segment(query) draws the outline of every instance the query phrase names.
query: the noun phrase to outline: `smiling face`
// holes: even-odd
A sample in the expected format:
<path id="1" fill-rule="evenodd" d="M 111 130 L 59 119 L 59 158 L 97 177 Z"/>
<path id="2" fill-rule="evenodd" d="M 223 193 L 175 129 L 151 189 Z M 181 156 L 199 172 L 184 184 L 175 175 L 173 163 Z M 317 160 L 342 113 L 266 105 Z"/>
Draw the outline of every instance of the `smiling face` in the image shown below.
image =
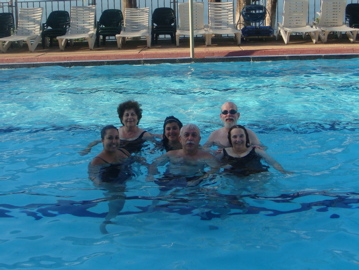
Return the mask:
<path id="1" fill-rule="evenodd" d="M 245 145 L 246 141 L 246 136 L 244 130 L 239 128 L 234 128 L 231 132 L 230 136 L 232 144 L 233 145 Z"/>
<path id="2" fill-rule="evenodd" d="M 165 135 L 167 138 L 169 142 L 175 142 L 179 141 L 180 128 L 179 127 L 178 123 L 174 122 L 173 122 L 165 125 Z"/>
<path id="3" fill-rule="evenodd" d="M 242 149 L 250 147 L 250 143 L 247 131 L 246 131 L 245 127 L 244 127 L 240 125 L 236 125 L 231 128 L 228 134 L 228 139 L 230 143 L 230 144 L 233 148 L 237 148 L 237 149 L 241 148 Z"/>
<path id="4" fill-rule="evenodd" d="M 121 120 L 122 120 L 123 125 L 128 127 L 135 126 L 138 124 L 138 117 L 134 109 L 128 109 L 130 110 L 125 110 L 125 111 Z"/>
<path id="5" fill-rule="evenodd" d="M 220 117 L 223 123 L 224 123 L 224 127 L 229 128 L 237 124 L 237 120 L 239 119 L 240 115 L 241 114 L 237 112 L 237 107 L 234 103 L 230 102 L 227 102 L 222 105 L 221 110 Z"/>
<path id="6" fill-rule="evenodd" d="M 119 149 L 120 142 L 119 133 L 117 129 L 107 129 L 105 135 L 102 140 L 104 150 L 114 152 L 112 151 L 117 151 L 118 147 Z"/>

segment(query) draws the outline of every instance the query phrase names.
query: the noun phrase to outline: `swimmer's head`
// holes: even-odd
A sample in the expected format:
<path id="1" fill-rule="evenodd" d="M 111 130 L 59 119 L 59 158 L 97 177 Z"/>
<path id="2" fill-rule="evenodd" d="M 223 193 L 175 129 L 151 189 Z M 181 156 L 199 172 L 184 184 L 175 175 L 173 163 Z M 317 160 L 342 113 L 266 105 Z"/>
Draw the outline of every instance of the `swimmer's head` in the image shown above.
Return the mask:
<path id="1" fill-rule="evenodd" d="M 240 113 L 238 112 L 238 108 L 236 104 L 232 102 L 225 102 L 221 107 L 220 117 L 224 125 L 224 127 L 229 128 L 237 124 L 237 122 L 240 116 Z"/>
<path id="2" fill-rule="evenodd" d="M 168 116 L 170 117 L 166 117 L 166 118 L 163 125 L 163 138 L 162 140 L 165 148 L 167 151 L 169 141 L 178 141 L 178 138 L 180 130 L 183 126 L 182 122 L 180 120 L 173 116 Z"/>
<path id="3" fill-rule="evenodd" d="M 180 131 L 180 136 L 183 136 L 186 131 L 188 130 L 192 130 L 196 131 L 199 136 L 200 136 L 200 131 L 198 127 L 194 124 L 190 124 L 192 123 L 188 124 L 187 124 L 182 127 Z"/>
<path id="4" fill-rule="evenodd" d="M 139 103 L 136 101 L 130 100 L 119 104 L 119 105 L 117 109 L 118 115 L 121 122 L 124 126 L 124 124 L 122 121 L 124 114 L 126 110 L 134 110 L 135 114 L 136 113 L 138 120 L 137 125 L 139 124 L 140 120 L 142 117 L 142 110 Z"/>
<path id="5" fill-rule="evenodd" d="M 108 130 L 115 129 L 117 132 L 118 130 L 115 126 L 111 125 L 108 125 L 104 127 L 101 131 L 101 138 L 103 141 L 105 137 Z"/>
<path id="6" fill-rule="evenodd" d="M 196 125 L 192 124 L 187 124 L 181 128 L 180 135 L 180 142 L 184 150 L 193 150 L 198 149 L 200 140 L 201 140 L 200 131 L 198 127 Z"/>
<path id="7" fill-rule="evenodd" d="M 177 123 L 177 124 L 180 130 L 183 126 L 183 125 L 181 121 L 177 118 L 173 116 L 169 116 L 167 117 L 166 118 L 164 122 L 163 128 L 165 129 L 166 125 L 170 123 Z"/>
<path id="8" fill-rule="evenodd" d="M 228 140 L 231 146 L 233 147 L 232 138 L 231 134 L 232 130 L 237 129 L 241 129 L 243 130 L 246 137 L 246 145 L 247 149 L 250 145 L 250 143 L 248 133 L 245 127 L 241 125 L 236 125 L 234 126 L 233 126 L 229 129 L 228 134 Z"/>

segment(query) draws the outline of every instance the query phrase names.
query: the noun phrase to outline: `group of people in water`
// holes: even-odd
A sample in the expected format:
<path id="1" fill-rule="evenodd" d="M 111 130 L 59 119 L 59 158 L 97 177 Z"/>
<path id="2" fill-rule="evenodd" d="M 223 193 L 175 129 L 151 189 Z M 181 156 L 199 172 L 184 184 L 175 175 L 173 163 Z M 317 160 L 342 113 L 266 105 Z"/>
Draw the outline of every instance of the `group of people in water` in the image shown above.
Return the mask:
<path id="1" fill-rule="evenodd" d="M 93 146 L 102 142 L 103 150 L 89 163 L 89 172 L 90 178 L 97 185 L 104 183 L 123 182 L 131 176 L 130 164 L 136 161 L 141 162 L 148 167 L 147 181 L 154 181 L 164 187 L 175 180 L 178 184 L 180 178 L 183 187 L 197 185 L 205 178 L 222 170 L 241 176 L 268 171 L 268 166 L 262 164 L 261 160 L 282 173 L 289 173 L 275 160 L 265 152 L 265 146 L 263 146 L 254 132 L 236 123 L 240 117 L 237 106 L 232 102 L 225 102 L 221 107 L 220 118 L 225 126 L 211 133 L 206 143 L 202 147 L 200 143 L 201 137 L 200 129 L 194 124 L 183 125 L 181 121 L 173 116 L 168 116 L 165 120 L 163 126 L 163 134 L 152 134 L 142 129 L 138 126 L 142 116 L 142 110 L 138 102 L 130 100 L 119 104 L 117 111 L 122 126 L 118 128 L 112 125 L 105 126 L 101 132 L 101 139 L 90 143 L 86 149 L 80 153 L 85 154 L 89 152 Z M 148 140 L 160 145 L 166 153 L 155 159 L 151 164 L 147 164 L 137 154 L 141 149 L 144 143 Z M 167 166 L 164 173 L 158 178 L 158 166 Z M 214 151 L 211 147 L 215 145 L 218 149 Z"/>

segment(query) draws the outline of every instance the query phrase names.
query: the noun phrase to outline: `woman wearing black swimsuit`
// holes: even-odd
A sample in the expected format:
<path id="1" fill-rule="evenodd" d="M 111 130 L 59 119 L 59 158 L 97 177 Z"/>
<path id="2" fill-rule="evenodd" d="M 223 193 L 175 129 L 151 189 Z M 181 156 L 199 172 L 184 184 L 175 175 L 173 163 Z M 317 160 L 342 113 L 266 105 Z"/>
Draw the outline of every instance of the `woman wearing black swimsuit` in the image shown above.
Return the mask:
<path id="1" fill-rule="evenodd" d="M 120 138 L 120 147 L 126 149 L 130 153 L 135 153 L 141 151 L 143 145 L 146 140 L 153 140 L 154 137 L 162 137 L 159 135 L 152 134 L 138 127 L 139 122 L 142 117 L 142 110 L 139 103 L 135 101 L 130 100 L 119 104 L 117 110 L 120 121 L 122 125 L 118 130 Z M 92 142 L 83 150 L 78 153 L 81 155 L 85 155 L 90 152 L 92 147 L 100 143 L 102 140 L 97 140 Z"/>
<path id="2" fill-rule="evenodd" d="M 106 226 L 112 223 L 111 219 L 115 218 L 124 207 L 126 196 L 124 192 L 126 181 L 132 174 L 129 167 L 130 159 L 129 160 L 130 154 L 127 150 L 120 148 L 119 149 L 120 143 L 119 133 L 116 127 L 112 125 L 108 125 L 103 128 L 101 132 L 101 140 L 103 144 L 103 150 L 89 163 L 89 174 L 90 178 L 94 183 L 95 185 L 99 185 L 106 190 L 105 195 L 108 202 L 108 207 L 109 209 L 104 221 L 100 226 L 100 231 L 105 234 L 108 233 Z"/>
<path id="3" fill-rule="evenodd" d="M 142 110 L 138 102 L 130 100 L 120 104 L 117 110 L 119 118 L 123 126 L 118 129 L 120 137 L 121 142 L 120 147 L 124 148 L 131 153 L 140 151 L 143 145 L 146 140 L 151 140 L 155 135 L 152 134 L 138 127 L 138 125 L 142 116 Z"/>
<path id="4" fill-rule="evenodd" d="M 250 143 L 247 131 L 242 125 L 236 125 L 231 127 L 228 133 L 228 139 L 230 143 L 231 147 L 224 148 L 222 152 L 218 156 L 222 163 L 226 164 L 225 168 L 231 172 L 245 176 L 255 173 L 263 172 L 268 170 L 268 166 L 266 166 L 261 163 L 261 158 L 274 168 L 282 173 L 291 173 L 284 170 L 282 166 L 264 151 L 258 148 L 251 146 Z"/>
<path id="5" fill-rule="evenodd" d="M 90 162 L 89 167 L 89 172 L 90 178 L 96 185 L 104 183 L 112 183 L 123 184 L 128 177 L 131 176 L 130 170 L 126 165 L 126 161 L 130 155 L 128 151 L 122 148 L 119 148 L 120 142 L 119 133 L 116 127 L 110 125 L 103 128 L 101 132 L 101 137 L 103 145 L 103 150 Z"/>

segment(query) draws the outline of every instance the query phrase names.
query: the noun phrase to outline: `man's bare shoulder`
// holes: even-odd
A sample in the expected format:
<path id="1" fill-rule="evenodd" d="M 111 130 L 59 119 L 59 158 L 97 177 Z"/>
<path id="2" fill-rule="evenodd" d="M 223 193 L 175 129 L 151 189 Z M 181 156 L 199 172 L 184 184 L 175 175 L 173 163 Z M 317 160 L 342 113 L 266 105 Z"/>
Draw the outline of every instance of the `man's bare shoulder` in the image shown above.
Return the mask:
<path id="1" fill-rule="evenodd" d="M 171 157 L 175 157 L 183 155 L 183 153 L 182 149 L 178 149 L 180 150 L 174 150 L 168 151 L 168 152 L 164 154 L 164 156 Z"/>
<path id="2" fill-rule="evenodd" d="M 220 135 L 223 134 L 224 130 L 225 132 L 225 128 L 223 127 L 221 128 L 220 128 L 216 130 L 213 131 L 210 135 L 211 138 L 212 136 L 215 137 Z"/>
<path id="3" fill-rule="evenodd" d="M 221 129 L 218 129 L 212 132 L 209 137 L 206 143 L 206 145 L 214 143 L 220 139 L 223 135 L 223 134 L 225 131 L 224 132 L 224 128 L 219 128 Z"/>

